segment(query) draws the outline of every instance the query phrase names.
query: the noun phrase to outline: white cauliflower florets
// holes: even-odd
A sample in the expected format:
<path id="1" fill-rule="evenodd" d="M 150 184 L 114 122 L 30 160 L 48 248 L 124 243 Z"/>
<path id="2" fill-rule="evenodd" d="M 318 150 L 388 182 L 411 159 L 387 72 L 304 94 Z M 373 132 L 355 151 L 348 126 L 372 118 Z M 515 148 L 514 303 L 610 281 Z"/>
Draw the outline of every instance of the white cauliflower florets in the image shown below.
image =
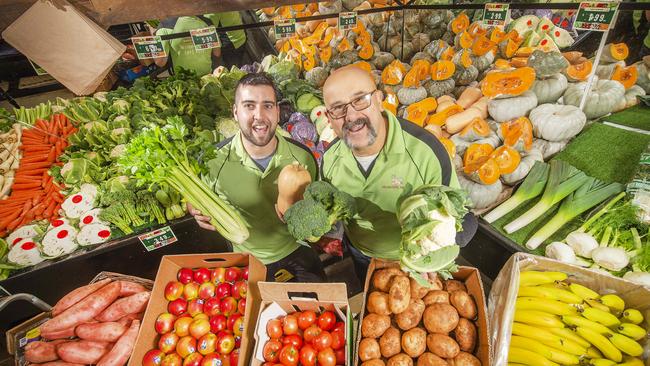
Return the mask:
<path id="1" fill-rule="evenodd" d="M 425 255 L 431 252 L 447 246 L 455 245 L 456 233 L 456 222 L 455 218 L 439 211 L 432 211 L 428 213 L 429 220 L 434 220 L 438 222 L 433 229 L 430 235 L 421 241 L 420 246 L 421 246 L 423 255 Z"/>

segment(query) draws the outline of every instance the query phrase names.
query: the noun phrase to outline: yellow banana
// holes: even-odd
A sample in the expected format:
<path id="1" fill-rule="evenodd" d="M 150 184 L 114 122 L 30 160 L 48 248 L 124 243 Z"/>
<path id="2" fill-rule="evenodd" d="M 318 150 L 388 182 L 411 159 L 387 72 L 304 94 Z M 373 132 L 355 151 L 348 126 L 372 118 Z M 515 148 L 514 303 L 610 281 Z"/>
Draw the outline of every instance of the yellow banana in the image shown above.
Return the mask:
<path id="1" fill-rule="evenodd" d="M 588 364 L 594 366 L 613 366 L 617 363 L 608 359 L 602 358 L 592 358 L 594 359 L 589 359 Z"/>
<path id="2" fill-rule="evenodd" d="M 568 277 L 565 273 L 559 272 L 530 271 L 522 271 L 520 274 L 520 286 L 531 286 L 543 284 L 552 283 L 556 281 L 560 281 L 564 280 Z"/>
<path id="3" fill-rule="evenodd" d="M 635 340 L 639 340 L 647 336 L 647 331 L 643 328 L 635 324 L 631 323 L 621 323 L 616 329 L 619 333 L 629 337 Z"/>
<path id="4" fill-rule="evenodd" d="M 600 302 L 616 312 L 622 312 L 625 308 L 625 303 L 623 299 L 617 295 L 613 294 L 606 294 L 608 295 L 601 296 L 599 300 L 600 300 Z"/>
<path id="5" fill-rule="evenodd" d="M 534 297 L 543 298 L 560 301 L 569 304 L 580 304 L 584 300 L 572 292 L 560 289 L 554 286 L 550 288 L 550 285 L 545 285 L 543 286 L 521 286 L 519 289 L 518 296 L 521 297 L 525 296 L 530 297 Z"/>
<path id="6" fill-rule="evenodd" d="M 584 308 L 582 311 L 582 316 L 592 321 L 597 322 L 606 326 L 607 327 L 614 327 L 619 325 L 620 323 L 619 319 L 611 313 L 599 309 L 593 308 Z"/>
<path id="7" fill-rule="evenodd" d="M 579 336 L 574 332 L 567 328 L 549 328 L 548 331 L 553 334 L 564 338 L 564 342 L 568 340 L 573 342 L 584 348 L 588 348 L 591 344 Z"/>
<path id="8" fill-rule="evenodd" d="M 629 308 L 631 309 L 625 309 L 622 314 L 622 320 L 635 324 L 639 325 L 642 321 L 643 323 L 644 318 L 642 314 L 639 310 L 633 309 Z"/>
<path id="9" fill-rule="evenodd" d="M 532 297 L 519 297 L 516 301 L 516 310 L 535 310 L 557 315 L 578 315 L 576 308 L 571 305 L 555 300 Z"/>
<path id="10" fill-rule="evenodd" d="M 592 307 L 609 313 L 610 312 L 610 308 L 600 302 L 598 301 L 600 300 L 591 299 L 587 299 L 583 301 L 590 307 Z"/>
<path id="11" fill-rule="evenodd" d="M 539 311 L 529 310 L 516 310 L 515 312 L 514 319 L 515 321 L 527 324 L 540 326 L 548 328 L 560 328 L 564 327 L 564 325 L 558 316 Z"/>
<path id="12" fill-rule="evenodd" d="M 579 363 L 579 358 L 576 356 L 547 346 L 536 340 L 529 338 L 518 336 L 512 336 L 510 346 L 525 349 L 535 350 L 535 352 L 554 362 L 556 362 L 562 365 L 575 365 Z"/>
<path id="13" fill-rule="evenodd" d="M 602 358 L 604 357 L 602 353 L 596 348 L 593 346 L 591 346 L 587 348 L 587 354 L 586 354 L 588 358 Z"/>
<path id="14" fill-rule="evenodd" d="M 643 352 L 643 347 L 639 343 L 632 339 L 621 334 L 615 333 L 608 335 L 609 341 L 617 348 L 624 353 L 634 357 L 640 356 Z"/>
<path id="15" fill-rule="evenodd" d="M 590 344 L 585 341 L 586 345 L 582 345 L 569 339 L 568 337 L 554 335 L 549 331 L 561 328 L 548 328 L 548 330 L 520 323 L 514 322 L 512 329 L 512 334 L 518 336 L 529 338 L 537 341 L 547 346 L 573 355 L 580 356 L 586 354 L 586 349 Z M 575 337 L 579 338 L 576 334 L 565 328 L 562 328 Z"/>
<path id="16" fill-rule="evenodd" d="M 569 285 L 570 290 L 584 300 L 589 299 L 596 299 L 600 297 L 600 295 L 596 292 L 582 285 L 575 283 L 573 283 Z"/>
<path id="17" fill-rule="evenodd" d="M 611 333 L 611 330 L 605 326 L 599 323 L 590 320 L 580 316 L 563 316 L 562 321 L 566 324 L 572 326 L 578 326 L 591 329 L 601 334 L 607 334 Z"/>
<path id="18" fill-rule="evenodd" d="M 582 337 L 591 343 L 595 347 L 603 353 L 604 357 L 616 362 L 621 362 L 622 358 L 622 354 L 619 349 L 610 342 L 606 337 L 599 333 L 588 328 L 581 327 L 577 327 L 576 332 Z"/>
<path id="19" fill-rule="evenodd" d="M 532 366 L 559 366 L 556 362 L 551 361 L 544 357 L 539 354 L 532 351 L 511 346 L 509 349 L 508 362 L 520 363 Z"/>
<path id="20" fill-rule="evenodd" d="M 624 357 L 623 362 L 618 364 L 618 366 L 644 366 L 643 360 L 640 359 L 635 357 L 625 356 Z"/>
<path id="21" fill-rule="evenodd" d="M 517 363 L 513 363 L 509 362 L 508 361 L 507 366 L 525 366 L 525 364 Z"/>

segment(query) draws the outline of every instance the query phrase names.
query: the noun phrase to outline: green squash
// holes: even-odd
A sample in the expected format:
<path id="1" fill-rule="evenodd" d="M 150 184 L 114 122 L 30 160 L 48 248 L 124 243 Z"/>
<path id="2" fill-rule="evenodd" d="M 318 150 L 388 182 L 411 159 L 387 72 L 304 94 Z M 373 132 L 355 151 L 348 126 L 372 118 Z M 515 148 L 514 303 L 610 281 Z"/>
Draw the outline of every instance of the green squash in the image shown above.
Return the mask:
<path id="1" fill-rule="evenodd" d="M 440 81 L 428 80 L 424 85 L 430 97 L 437 98 L 443 95 L 451 94 L 454 89 L 455 85 L 455 80 L 452 78 L 448 78 L 450 79 Z"/>
<path id="2" fill-rule="evenodd" d="M 333 56 L 329 63 L 332 69 L 336 69 L 353 63 L 359 60 L 357 52 L 352 50 L 348 50 Z"/>
<path id="3" fill-rule="evenodd" d="M 460 65 L 456 65 L 456 70 L 453 76 L 454 81 L 455 80 L 457 85 L 468 85 L 474 81 L 478 78 L 479 71 L 474 65 L 470 65 L 470 66 L 466 68 Z"/>
<path id="4" fill-rule="evenodd" d="M 535 94 L 537 96 L 538 104 L 551 103 L 557 102 L 564 93 L 568 85 L 567 78 L 561 72 L 544 79 L 536 79 L 531 89 Z"/>
<path id="5" fill-rule="evenodd" d="M 617 81 L 609 80 L 597 80 L 593 85 L 591 93 L 588 97 L 584 109 L 584 113 L 588 119 L 595 119 L 611 113 L 621 102 L 625 95 L 625 89 L 623 85 Z M 586 82 L 571 83 L 568 87 L 563 96 L 564 103 L 570 105 L 579 106 L 581 99 L 585 92 Z"/>
<path id="6" fill-rule="evenodd" d="M 382 51 L 380 52 L 376 52 L 370 62 L 372 64 L 377 68 L 382 70 L 387 66 L 393 61 L 395 60 L 395 56 L 389 52 L 386 52 Z"/>
<path id="7" fill-rule="evenodd" d="M 478 72 L 482 72 L 488 69 L 492 64 L 494 62 L 495 56 L 493 51 L 491 51 L 481 56 L 472 56 L 472 59 L 473 65 L 480 71 Z"/>
<path id="8" fill-rule="evenodd" d="M 493 99 L 488 102 L 488 113 L 495 121 L 500 123 L 524 116 L 527 116 L 530 111 L 537 106 L 537 100 L 536 95 L 531 91 L 529 90 L 518 96 L 503 98 L 497 98 Z"/>
<path id="9" fill-rule="evenodd" d="M 565 57 L 559 52 L 555 51 L 549 52 L 545 52 L 541 50 L 535 50 L 528 59 L 528 66 L 532 67 L 535 71 L 536 77 L 539 79 L 543 79 L 558 74 L 567 68 L 569 64 Z"/>
<path id="10" fill-rule="evenodd" d="M 638 96 L 645 96 L 646 94 L 644 89 L 638 85 L 634 85 L 626 90 L 624 97 L 615 108 L 614 111 L 615 112 L 637 105 L 639 102 Z"/>
<path id="11" fill-rule="evenodd" d="M 439 55 L 448 45 L 443 41 L 439 39 L 438 39 L 431 42 L 426 46 L 425 47 L 423 51 L 436 60 L 439 59 Z"/>
<path id="12" fill-rule="evenodd" d="M 420 60 L 425 60 L 429 62 L 429 63 L 433 63 L 435 61 L 434 60 L 428 53 L 424 52 L 418 52 L 411 58 L 410 62 L 411 66 L 415 61 Z"/>
<path id="13" fill-rule="evenodd" d="M 397 91 L 397 97 L 400 104 L 404 105 L 408 105 L 419 102 L 427 97 L 427 90 L 422 86 L 414 88 L 408 87 L 403 87 Z"/>
<path id="14" fill-rule="evenodd" d="M 305 80 L 311 85 L 316 88 L 322 87 L 325 81 L 329 75 L 329 72 L 324 67 L 318 66 L 313 68 L 305 73 Z"/>
<path id="15" fill-rule="evenodd" d="M 637 80 L 636 84 L 638 85 L 645 90 L 646 93 L 650 93 L 650 68 L 647 66 L 642 62 L 639 62 L 635 64 L 637 68 L 638 74 Z"/>

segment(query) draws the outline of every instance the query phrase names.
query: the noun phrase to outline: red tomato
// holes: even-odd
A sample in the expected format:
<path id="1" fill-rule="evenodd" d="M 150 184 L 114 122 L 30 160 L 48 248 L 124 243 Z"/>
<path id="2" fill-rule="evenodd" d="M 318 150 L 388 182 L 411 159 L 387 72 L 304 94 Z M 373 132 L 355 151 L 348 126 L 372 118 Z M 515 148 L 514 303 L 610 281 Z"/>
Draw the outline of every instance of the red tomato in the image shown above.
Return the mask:
<path id="1" fill-rule="evenodd" d="M 282 323 L 280 320 L 276 319 L 272 319 L 267 323 L 266 330 L 270 338 L 274 339 L 278 339 L 282 337 Z"/>
<path id="2" fill-rule="evenodd" d="M 345 331 L 345 323 L 341 322 L 336 322 L 334 329 L 335 330 L 341 329 L 344 333 Z"/>
<path id="3" fill-rule="evenodd" d="M 341 349 L 335 350 L 336 364 L 339 365 L 345 365 L 345 351 L 342 347 Z"/>
<path id="4" fill-rule="evenodd" d="M 282 349 L 282 343 L 277 340 L 270 340 L 264 345 L 263 352 L 263 356 L 265 361 L 272 362 L 277 362 L 279 357 L 280 350 Z"/>
<path id="5" fill-rule="evenodd" d="M 306 329 L 305 330 L 303 336 L 305 343 L 312 343 L 313 341 L 322 331 L 318 326 L 314 324 Z"/>
<path id="6" fill-rule="evenodd" d="M 330 347 L 319 352 L 317 356 L 318 365 L 321 366 L 336 366 L 336 357 L 334 352 Z"/>
<path id="7" fill-rule="evenodd" d="M 332 334 L 326 331 L 322 331 L 313 341 L 313 345 L 316 350 L 321 351 L 325 349 L 330 348 L 332 344 Z"/>
<path id="8" fill-rule="evenodd" d="M 336 329 L 331 333 L 332 337 L 332 344 L 331 346 L 335 351 L 340 349 L 344 347 L 345 345 L 345 335 L 343 330 L 339 329 Z"/>
<path id="9" fill-rule="evenodd" d="M 311 346 L 309 345 L 305 345 L 300 351 L 300 364 L 303 366 L 314 366 L 316 365 L 317 357 L 317 353 L 315 349 Z"/>
<path id="10" fill-rule="evenodd" d="M 282 365 L 287 366 L 297 366 L 299 359 L 299 351 L 292 345 L 285 345 L 280 352 L 279 359 Z"/>
<path id="11" fill-rule="evenodd" d="M 302 346 L 303 345 L 303 341 L 302 337 L 296 334 L 292 335 L 289 335 L 282 338 L 282 344 L 285 345 L 290 344 L 294 346 L 295 348 L 299 350 Z"/>
<path id="12" fill-rule="evenodd" d="M 283 327 L 283 331 L 285 335 L 290 335 L 297 334 L 298 332 L 298 324 L 297 317 L 293 315 L 288 315 L 283 319 L 282 323 Z"/>
<path id="13" fill-rule="evenodd" d="M 317 317 L 315 312 L 310 310 L 306 310 L 299 314 L 298 319 L 298 325 L 301 330 L 304 330 L 316 322 Z"/>
<path id="14" fill-rule="evenodd" d="M 336 323 L 336 317 L 333 312 L 329 311 L 325 311 L 319 316 L 317 321 L 319 326 L 322 330 L 329 331 L 333 329 Z"/>

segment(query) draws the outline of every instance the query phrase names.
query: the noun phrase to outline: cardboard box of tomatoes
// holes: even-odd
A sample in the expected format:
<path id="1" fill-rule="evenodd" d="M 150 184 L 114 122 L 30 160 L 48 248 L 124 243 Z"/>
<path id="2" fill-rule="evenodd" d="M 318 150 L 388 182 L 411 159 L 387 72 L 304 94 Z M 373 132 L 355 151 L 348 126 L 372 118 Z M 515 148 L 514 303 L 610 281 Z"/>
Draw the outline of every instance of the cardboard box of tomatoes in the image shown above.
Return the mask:
<path id="1" fill-rule="evenodd" d="M 259 308 L 260 298 L 256 283 L 266 278 L 266 267 L 251 255 L 240 253 L 219 253 L 211 254 L 164 256 L 161 261 L 149 302 L 129 365 L 156 365 L 162 362 L 169 365 L 190 365 L 213 364 L 233 366 L 248 366 L 253 348 L 254 320 Z"/>
<path id="2" fill-rule="evenodd" d="M 308 366 L 312 365 L 327 366 L 349 365 L 352 361 L 352 338 L 353 321 L 347 297 L 347 291 L 345 283 L 282 283 L 258 282 L 260 292 L 261 302 L 255 333 L 255 349 L 250 365 L 255 366 L 265 365 L 294 366 L 299 365 Z"/>

